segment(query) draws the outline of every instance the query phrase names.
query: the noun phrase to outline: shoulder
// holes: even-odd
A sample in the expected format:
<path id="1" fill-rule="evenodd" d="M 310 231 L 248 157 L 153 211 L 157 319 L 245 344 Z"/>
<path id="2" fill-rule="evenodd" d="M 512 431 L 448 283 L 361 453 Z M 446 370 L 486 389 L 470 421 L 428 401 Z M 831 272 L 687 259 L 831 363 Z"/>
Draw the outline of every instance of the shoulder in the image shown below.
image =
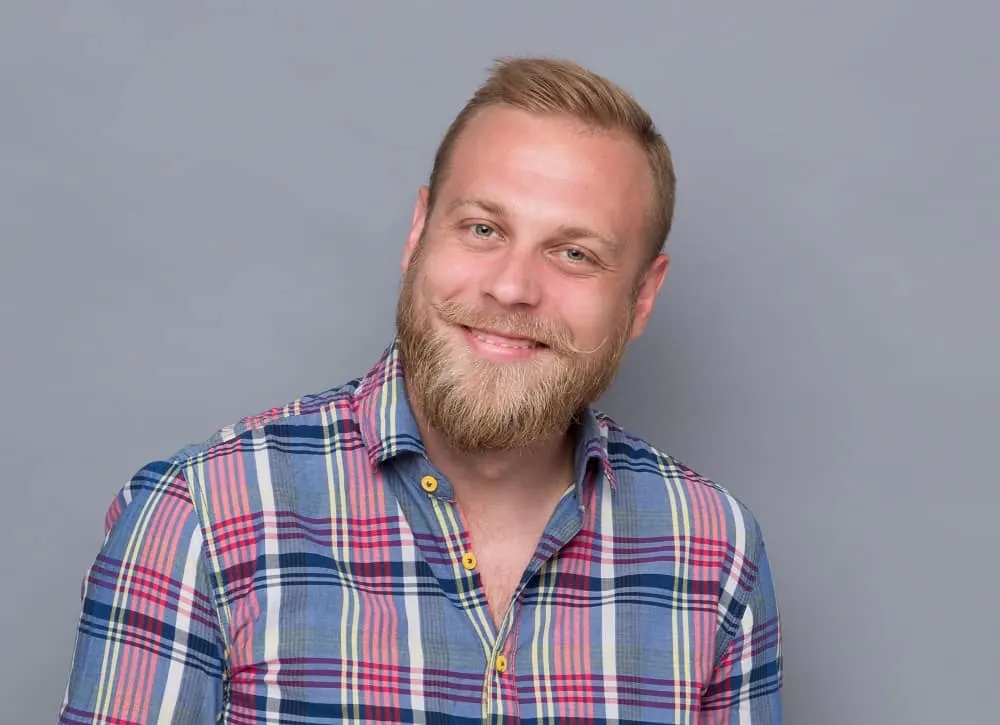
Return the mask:
<path id="1" fill-rule="evenodd" d="M 217 429 L 204 439 L 189 444 L 176 451 L 165 459 L 166 463 L 173 465 L 182 470 L 189 470 L 196 465 L 247 450 L 254 439 L 270 440 L 276 437 L 286 437 L 309 436 L 308 430 L 315 426 L 332 426 L 335 431 L 343 430 L 343 422 L 355 419 L 355 396 L 362 381 L 358 378 L 319 392 L 307 394 L 286 403 L 250 414 Z"/>
<path id="2" fill-rule="evenodd" d="M 203 440 L 189 444 L 164 457 L 147 461 L 133 471 L 105 511 L 105 542 L 118 538 L 127 541 L 140 534 L 172 527 L 199 529 L 207 535 L 221 522 L 252 519 L 261 508 L 260 483 L 268 477 L 275 460 L 289 452 L 317 449 L 317 440 L 340 436 L 356 428 L 347 423 L 354 418 L 355 391 L 359 380 L 353 380 L 339 386 L 300 397 L 285 404 L 254 413 L 217 429 Z"/>
<path id="3" fill-rule="evenodd" d="M 164 457 L 146 462 L 133 472 L 106 512 L 106 528 L 124 525 L 123 514 L 144 509 L 154 504 L 161 508 L 164 500 L 187 506 L 191 514 L 205 515 L 214 507 L 209 491 L 235 494 L 233 500 L 247 500 L 242 493 L 248 478 L 258 474 L 256 462 L 261 455 L 268 457 L 286 451 L 309 447 L 318 436 L 339 435 L 352 427 L 345 424 L 354 418 L 354 399 L 359 380 L 355 379 L 336 387 L 302 396 L 292 401 L 251 414 L 218 428 L 202 440 L 188 444 Z"/>
<path id="4" fill-rule="evenodd" d="M 728 549 L 753 558 L 758 556 L 763 546 L 763 540 L 758 520 L 748 505 L 727 487 L 701 474 L 677 458 L 644 439 L 629 432 L 603 412 L 597 415 L 606 437 L 608 460 L 614 477 L 616 506 L 623 504 L 628 508 L 643 512 L 642 519 L 656 526 L 665 526 L 676 532 L 725 544 Z"/>

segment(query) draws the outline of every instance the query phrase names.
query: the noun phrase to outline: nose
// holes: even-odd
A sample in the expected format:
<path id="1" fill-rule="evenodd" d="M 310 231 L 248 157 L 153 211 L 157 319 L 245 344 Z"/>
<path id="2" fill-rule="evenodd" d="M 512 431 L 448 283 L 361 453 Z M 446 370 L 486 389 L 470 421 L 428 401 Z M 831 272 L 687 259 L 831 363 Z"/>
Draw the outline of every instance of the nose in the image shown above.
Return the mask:
<path id="1" fill-rule="evenodd" d="M 487 273 L 482 279 L 482 292 L 506 308 L 531 307 L 536 306 L 540 301 L 542 289 L 540 275 L 541 260 L 537 259 L 530 249 L 518 249 L 516 245 L 510 245 L 503 252 L 489 262 L 490 267 Z"/>

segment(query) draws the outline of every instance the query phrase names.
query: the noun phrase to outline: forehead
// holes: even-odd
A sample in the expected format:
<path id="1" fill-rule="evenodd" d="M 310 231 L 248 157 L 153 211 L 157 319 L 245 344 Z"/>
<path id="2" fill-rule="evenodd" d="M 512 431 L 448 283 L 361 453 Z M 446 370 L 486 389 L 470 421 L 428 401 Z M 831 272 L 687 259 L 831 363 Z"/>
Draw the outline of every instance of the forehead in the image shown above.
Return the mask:
<path id="1" fill-rule="evenodd" d="M 646 156 L 637 143 L 623 133 L 590 128 L 575 119 L 559 116 L 542 116 L 503 106 L 485 109 L 475 116 L 454 142 L 438 196 L 444 207 L 457 198 L 473 197 L 492 201 L 524 220 L 565 224 L 585 223 L 622 240 L 641 239 L 653 194 L 653 181 Z"/>

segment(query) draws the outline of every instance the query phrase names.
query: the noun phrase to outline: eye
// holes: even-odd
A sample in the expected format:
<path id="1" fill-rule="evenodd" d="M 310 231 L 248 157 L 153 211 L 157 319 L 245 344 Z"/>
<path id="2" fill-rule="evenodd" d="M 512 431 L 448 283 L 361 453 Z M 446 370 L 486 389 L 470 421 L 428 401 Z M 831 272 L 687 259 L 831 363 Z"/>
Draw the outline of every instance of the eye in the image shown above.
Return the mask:
<path id="1" fill-rule="evenodd" d="M 476 223 L 471 226 L 471 230 L 476 237 L 486 238 L 495 233 L 495 230 L 489 225 L 482 223 Z"/>
<path id="2" fill-rule="evenodd" d="M 564 255 L 567 260 L 575 264 L 590 262 L 592 259 L 583 249 L 570 247 L 562 250 Z"/>

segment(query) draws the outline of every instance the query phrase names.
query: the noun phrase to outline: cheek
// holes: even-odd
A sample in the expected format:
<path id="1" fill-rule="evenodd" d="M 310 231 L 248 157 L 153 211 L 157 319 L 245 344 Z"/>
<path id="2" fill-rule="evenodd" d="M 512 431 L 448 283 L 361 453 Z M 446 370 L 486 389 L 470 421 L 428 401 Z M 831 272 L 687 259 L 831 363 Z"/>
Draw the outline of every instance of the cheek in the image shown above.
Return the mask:
<path id="1" fill-rule="evenodd" d="M 557 294 L 552 299 L 558 317 L 570 330 L 576 343 L 582 346 L 595 345 L 599 343 L 621 325 L 624 318 L 625 309 L 624 302 L 619 306 L 609 304 L 609 293 L 592 290 L 571 294 L 563 290 L 563 294 Z"/>
<path id="2" fill-rule="evenodd" d="M 425 259 L 421 271 L 421 287 L 428 298 L 435 301 L 440 301 L 466 297 L 477 289 L 477 275 L 480 271 L 472 264 L 458 255 L 438 255 L 433 258 Z"/>

